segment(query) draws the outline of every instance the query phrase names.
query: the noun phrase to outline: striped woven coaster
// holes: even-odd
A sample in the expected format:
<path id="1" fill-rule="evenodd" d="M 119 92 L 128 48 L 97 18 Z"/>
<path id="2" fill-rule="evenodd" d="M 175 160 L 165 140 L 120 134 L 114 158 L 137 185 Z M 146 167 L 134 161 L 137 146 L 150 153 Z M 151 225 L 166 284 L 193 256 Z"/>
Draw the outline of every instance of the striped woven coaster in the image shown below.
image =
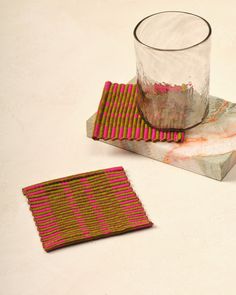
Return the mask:
<path id="1" fill-rule="evenodd" d="M 140 140 L 156 142 L 157 141 L 180 142 L 184 141 L 184 131 L 161 131 L 147 125 L 140 115 L 136 103 L 137 84 L 122 84 L 112 83 L 108 81 L 105 84 L 98 109 L 93 132 L 93 139 L 97 140 L 101 139 L 106 140 Z"/>
<path id="2" fill-rule="evenodd" d="M 86 241 L 123 233 L 139 229 L 151 227 L 152 225 L 145 213 L 141 203 L 132 188 L 129 182 L 123 167 L 117 167 L 106 169 L 80 174 L 36 184 L 23 189 L 24 194 L 27 198 L 44 248 L 47 252 L 61 247 Z"/>

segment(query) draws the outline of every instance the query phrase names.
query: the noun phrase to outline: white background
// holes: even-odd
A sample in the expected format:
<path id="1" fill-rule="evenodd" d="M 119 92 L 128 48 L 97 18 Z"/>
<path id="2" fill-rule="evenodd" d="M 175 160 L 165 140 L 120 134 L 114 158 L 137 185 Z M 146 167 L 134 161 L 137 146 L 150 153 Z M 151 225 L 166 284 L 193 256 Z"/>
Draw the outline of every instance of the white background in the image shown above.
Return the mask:
<path id="1" fill-rule="evenodd" d="M 220 182 L 154 161 L 86 138 L 85 121 L 96 111 L 104 81 L 127 82 L 135 73 L 135 62 L 132 31 L 136 23 L 145 16 L 163 10 L 184 10 L 204 16 L 212 24 L 211 94 L 236 102 L 236 40 L 235 1 L 197 0 L 160 1 L 102 0 L 85 1 L 63 0 L 0 0 L 0 158 L 1 193 L 0 220 L 0 293 L 4 295 L 41 295 L 46 294 L 69 295 L 200 295 L 236 295 L 236 167 Z M 96 169 L 110 167 L 123 164 L 150 218 L 155 224 L 154 228 L 65 248 L 48 254 L 43 251 L 40 240 L 25 198 L 20 191 L 22 187 L 42 181 Z"/>

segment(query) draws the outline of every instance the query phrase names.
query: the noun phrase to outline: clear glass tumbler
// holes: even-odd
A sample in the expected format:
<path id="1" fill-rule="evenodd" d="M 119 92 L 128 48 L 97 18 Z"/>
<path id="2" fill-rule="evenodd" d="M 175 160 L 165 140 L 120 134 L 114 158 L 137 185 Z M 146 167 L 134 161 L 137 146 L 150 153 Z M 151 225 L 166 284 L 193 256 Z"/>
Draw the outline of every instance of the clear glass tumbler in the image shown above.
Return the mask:
<path id="1" fill-rule="evenodd" d="M 178 11 L 164 11 L 149 16 L 140 21 L 136 26 L 134 30 L 138 88 L 137 103 L 140 113 L 147 123 L 151 126 L 161 130 L 183 130 L 193 127 L 202 122 L 207 114 L 209 102 L 208 100 L 209 84 L 210 46 L 211 26 L 206 20 L 199 16 L 190 13 Z"/>

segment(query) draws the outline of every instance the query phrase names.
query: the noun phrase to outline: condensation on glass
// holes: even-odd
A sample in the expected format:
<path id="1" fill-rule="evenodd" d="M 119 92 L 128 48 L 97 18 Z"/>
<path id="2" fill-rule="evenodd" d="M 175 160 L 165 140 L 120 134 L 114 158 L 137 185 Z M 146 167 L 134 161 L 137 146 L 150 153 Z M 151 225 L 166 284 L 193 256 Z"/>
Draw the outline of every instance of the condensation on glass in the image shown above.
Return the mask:
<path id="1" fill-rule="evenodd" d="M 169 130 L 175 130 L 191 128 L 202 122 L 208 111 L 210 48 L 211 27 L 207 21 L 201 17 L 190 13 L 177 11 L 165 11 L 148 16 L 139 22 L 134 29 L 138 89 L 137 104 L 142 116 L 149 125 L 158 129 Z"/>

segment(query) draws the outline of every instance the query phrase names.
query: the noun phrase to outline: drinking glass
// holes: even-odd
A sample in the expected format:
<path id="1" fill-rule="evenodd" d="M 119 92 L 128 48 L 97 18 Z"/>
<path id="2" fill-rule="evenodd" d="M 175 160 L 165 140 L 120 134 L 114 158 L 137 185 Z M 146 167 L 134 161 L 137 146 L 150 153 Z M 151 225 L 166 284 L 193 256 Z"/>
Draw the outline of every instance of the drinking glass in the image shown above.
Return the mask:
<path id="1" fill-rule="evenodd" d="M 210 46 L 211 26 L 205 19 L 197 15 L 191 13 L 179 11 L 164 11 L 146 17 L 137 24 L 134 31 L 138 92 L 137 99 L 137 105 L 140 112 L 146 123 L 155 128 L 162 130 L 184 130 L 195 126 L 202 122 L 208 112 L 208 107 L 209 103 L 208 96 L 209 90 Z"/>

